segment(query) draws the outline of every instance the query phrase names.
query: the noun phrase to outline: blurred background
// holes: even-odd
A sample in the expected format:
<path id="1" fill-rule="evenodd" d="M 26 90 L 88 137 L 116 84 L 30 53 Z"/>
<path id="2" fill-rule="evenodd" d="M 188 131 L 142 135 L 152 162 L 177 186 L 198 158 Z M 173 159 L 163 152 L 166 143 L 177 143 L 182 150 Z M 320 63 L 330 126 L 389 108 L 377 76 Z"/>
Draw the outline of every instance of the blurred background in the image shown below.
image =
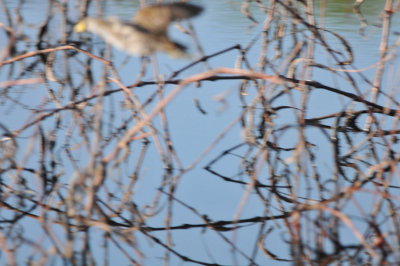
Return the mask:
<path id="1" fill-rule="evenodd" d="M 327 265 L 334 262 L 352 265 L 379 265 L 395 263 L 400 260 L 400 246 L 398 146 L 399 60 L 398 1 L 239 1 L 191 1 L 204 7 L 204 13 L 190 20 L 172 24 L 169 30 L 171 38 L 189 47 L 192 59 L 173 59 L 161 53 L 146 59 L 130 56 L 112 47 L 93 34 L 72 32 L 73 26 L 85 16 L 112 17 L 127 21 L 143 6 L 156 1 L 106 1 L 40 0 L 18 1 L 2 0 L 0 12 L 0 194 L 1 198 L 0 223 L 1 264 L 65 265 Z"/>

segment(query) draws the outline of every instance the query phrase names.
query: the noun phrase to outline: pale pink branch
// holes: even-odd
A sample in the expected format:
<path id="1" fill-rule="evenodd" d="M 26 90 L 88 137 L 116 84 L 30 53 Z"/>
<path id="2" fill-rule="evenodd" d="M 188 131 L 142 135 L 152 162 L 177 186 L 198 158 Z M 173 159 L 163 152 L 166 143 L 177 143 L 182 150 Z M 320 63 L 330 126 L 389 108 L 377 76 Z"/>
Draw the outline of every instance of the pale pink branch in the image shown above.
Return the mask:
<path id="1" fill-rule="evenodd" d="M 16 80 L 9 80 L 1 82 L 0 83 L 0 88 L 15 86 L 20 85 L 24 85 L 37 84 L 45 82 L 45 79 L 40 77 L 38 78 L 31 78 Z"/>
<path id="2" fill-rule="evenodd" d="M 0 245 L 6 256 L 8 260 L 8 264 L 14 266 L 18 265 L 17 264 L 15 260 L 15 259 L 14 255 L 12 251 L 7 245 L 6 240 L 2 233 L 0 231 Z"/>
<path id="3" fill-rule="evenodd" d="M 350 218 L 346 215 L 339 211 L 331 208 L 327 206 L 323 207 L 323 211 L 324 210 L 339 218 L 341 220 L 350 228 L 355 236 L 361 243 L 364 247 L 370 254 L 370 255 L 374 257 L 377 262 L 378 260 L 378 255 L 370 246 L 367 242 L 363 235 L 361 233 L 352 222 Z"/>
<path id="4" fill-rule="evenodd" d="M 112 64 L 110 62 L 102 58 L 92 54 L 84 50 L 83 50 L 71 45 L 63 45 L 65 46 L 61 46 L 53 48 L 48 48 L 46 49 L 33 51 L 23 54 L 2 62 L 0 62 L 0 68 L 4 65 L 12 63 L 31 57 L 36 56 L 40 54 L 44 54 L 62 50 L 75 50 L 83 53 L 107 65 L 108 65 Z"/>
<path id="5" fill-rule="evenodd" d="M 118 154 L 120 150 L 128 144 L 136 133 L 145 126 L 170 102 L 183 90 L 186 85 L 206 79 L 214 76 L 218 74 L 238 74 L 246 76 L 250 78 L 267 80 L 273 83 L 279 84 L 283 84 L 285 82 L 282 78 L 275 76 L 267 75 L 263 73 L 249 70 L 237 69 L 221 67 L 214 70 L 207 71 L 202 73 L 193 75 L 182 80 L 176 88 L 172 91 L 156 105 L 151 113 L 146 117 L 138 123 L 128 130 L 124 138 L 120 140 L 115 149 L 104 158 L 104 162 L 108 162 Z"/>

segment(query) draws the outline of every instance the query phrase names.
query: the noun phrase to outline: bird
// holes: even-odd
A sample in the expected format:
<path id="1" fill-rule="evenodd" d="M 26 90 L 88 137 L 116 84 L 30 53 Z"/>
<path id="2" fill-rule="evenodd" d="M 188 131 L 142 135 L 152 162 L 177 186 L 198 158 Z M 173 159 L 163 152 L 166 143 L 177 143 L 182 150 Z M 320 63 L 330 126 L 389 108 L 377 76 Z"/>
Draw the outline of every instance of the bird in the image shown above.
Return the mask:
<path id="1" fill-rule="evenodd" d="M 170 39 L 168 35 L 168 27 L 173 22 L 191 18 L 198 15 L 203 11 L 202 7 L 194 4 L 186 3 L 161 3 L 147 6 L 139 10 L 134 16 L 131 22 L 127 22 L 113 17 L 106 18 L 86 17 L 78 22 L 74 27 L 74 32 L 87 32 L 92 33 L 101 37 L 108 43 L 130 55 L 137 56 L 148 56 L 160 51 L 166 53 L 172 57 L 185 57 L 187 48 L 183 45 Z"/>

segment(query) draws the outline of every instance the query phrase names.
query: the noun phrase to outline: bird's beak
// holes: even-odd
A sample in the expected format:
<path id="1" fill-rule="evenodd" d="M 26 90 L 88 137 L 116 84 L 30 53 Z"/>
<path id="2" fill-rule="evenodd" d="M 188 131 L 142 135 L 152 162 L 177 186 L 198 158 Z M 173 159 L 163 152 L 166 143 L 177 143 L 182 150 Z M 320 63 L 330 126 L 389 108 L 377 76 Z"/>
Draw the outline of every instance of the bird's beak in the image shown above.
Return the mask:
<path id="1" fill-rule="evenodd" d="M 86 30 L 86 25 L 85 21 L 81 20 L 83 21 L 81 21 L 77 24 L 75 25 L 73 30 L 76 32 L 82 32 Z"/>

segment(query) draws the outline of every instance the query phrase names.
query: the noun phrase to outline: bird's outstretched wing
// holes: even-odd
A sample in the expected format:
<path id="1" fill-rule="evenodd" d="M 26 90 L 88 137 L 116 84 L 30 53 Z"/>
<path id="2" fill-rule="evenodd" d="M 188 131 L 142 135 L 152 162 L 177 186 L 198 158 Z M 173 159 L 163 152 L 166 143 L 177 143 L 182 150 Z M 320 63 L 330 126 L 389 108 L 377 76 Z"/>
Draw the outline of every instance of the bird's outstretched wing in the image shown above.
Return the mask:
<path id="1" fill-rule="evenodd" d="M 133 23 L 142 27 L 154 33 L 165 33 L 168 27 L 171 22 L 190 18 L 195 16 L 201 13 L 203 9 L 202 7 L 197 5 L 186 3 L 170 3 L 166 4 L 158 4 L 145 7 L 141 9 L 137 12 L 133 18 Z"/>

